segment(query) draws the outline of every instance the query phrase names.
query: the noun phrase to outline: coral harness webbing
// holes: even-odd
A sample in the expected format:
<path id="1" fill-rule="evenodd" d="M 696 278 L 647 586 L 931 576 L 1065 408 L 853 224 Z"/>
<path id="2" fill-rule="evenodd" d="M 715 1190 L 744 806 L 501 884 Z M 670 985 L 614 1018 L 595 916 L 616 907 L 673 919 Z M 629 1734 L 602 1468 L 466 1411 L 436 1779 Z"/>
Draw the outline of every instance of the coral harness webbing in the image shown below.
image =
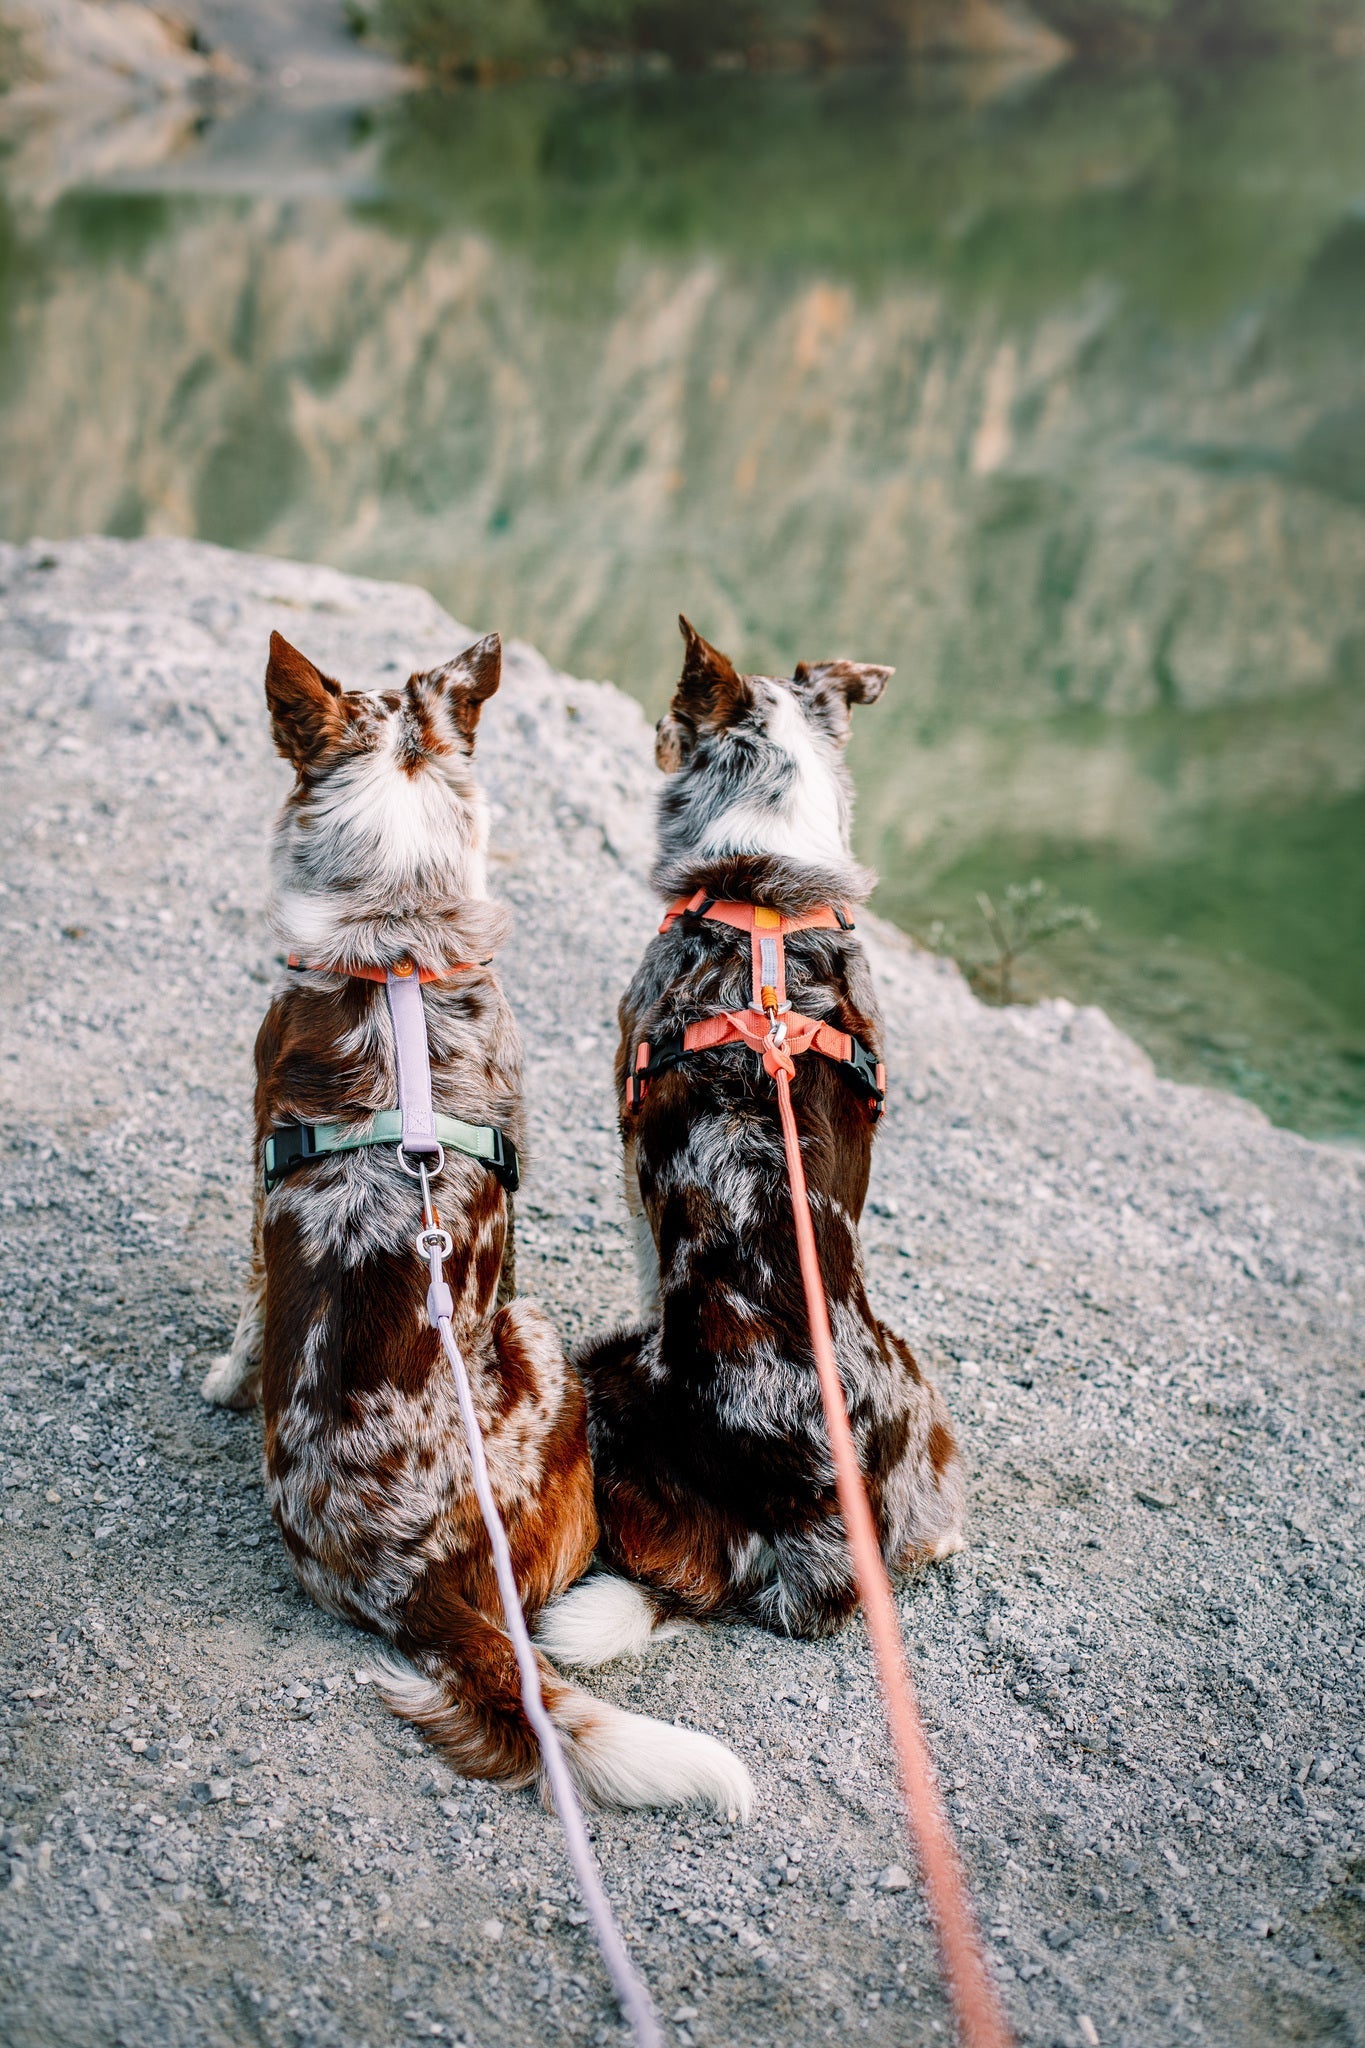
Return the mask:
<path id="1" fill-rule="evenodd" d="M 442 978 L 401 961 L 396 969 L 326 969 L 384 983 L 393 1027 L 398 1098 L 397 1154 L 401 1168 L 421 1182 L 422 1227 L 414 1243 L 428 1266 L 427 1314 L 451 1369 L 468 1449 L 474 1488 L 491 1548 L 506 1628 L 516 1658 L 523 1707 L 537 1740 L 571 1864 L 608 1973 L 638 2048 L 664 2048 L 662 2031 L 650 1994 L 630 1958 L 599 1875 L 559 1734 L 545 1705 L 538 1664 L 523 1612 L 506 1532 L 494 1495 L 466 1364 L 453 1334 L 454 1301 L 442 1269 L 454 1242 L 441 1225 L 432 1200 L 431 1182 L 444 1168 L 440 1118 L 434 1113 L 429 1048 L 421 983 Z"/>
<path id="2" fill-rule="evenodd" d="M 658 930 L 664 934 L 681 918 L 691 917 L 729 925 L 750 932 L 753 956 L 752 1007 L 741 1011 L 724 1011 L 689 1024 L 681 1034 L 659 1034 L 638 1044 L 624 1090 L 627 1109 L 638 1108 L 654 1075 L 671 1070 L 690 1055 L 733 1043 L 746 1043 L 762 1057 L 769 1072 L 776 1072 L 765 1049 L 770 1032 L 769 1011 L 780 1012 L 780 1040 L 792 1055 L 814 1050 L 833 1063 L 852 1087 L 866 1098 L 873 1121 L 882 1115 L 885 1097 L 885 1067 L 855 1035 L 792 1011 L 786 999 L 784 934 L 809 929 L 853 931 L 855 925 L 846 910 L 825 906 L 789 917 L 760 906 L 716 900 L 700 890 L 670 906 Z"/>
<path id="3" fill-rule="evenodd" d="M 671 908 L 660 930 L 688 912 L 748 930 L 752 947 L 754 1010 L 721 1014 L 731 1029 L 722 1037 L 693 1041 L 696 1049 L 741 1038 L 759 1053 L 766 1071 L 774 1077 L 789 1180 L 795 1236 L 810 1332 L 831 1449 L 838 1499 L 897 1759 L 905 1809 L 938 1942 L 941 1965 L 963 2048 L 1010 2048 L 1010 2032 L 996 1990 L 988 1974 L 962 1865 L 942 1801 L 905 1652 L 896 1606 L 865 1488 L 837 1364 L 790 1086 L 796 1056 L 809 1049 L 848 1059 L 807 1032 L 812 1020 L 794 1016 L 786 1005 L 784 934 L 808 928 L 852 929 L 849 918 L 829 908 L 790 918 L 760 906 L 712 902 L 701 893 Z M 637 1073 L 648 1066 L 649 1048 L 636 1060 Z M 884 1092 L 884 1078 L 877 1068 L 878 1088 Z M 821 1025 L 831 1038 L 847 1038 Z"/>

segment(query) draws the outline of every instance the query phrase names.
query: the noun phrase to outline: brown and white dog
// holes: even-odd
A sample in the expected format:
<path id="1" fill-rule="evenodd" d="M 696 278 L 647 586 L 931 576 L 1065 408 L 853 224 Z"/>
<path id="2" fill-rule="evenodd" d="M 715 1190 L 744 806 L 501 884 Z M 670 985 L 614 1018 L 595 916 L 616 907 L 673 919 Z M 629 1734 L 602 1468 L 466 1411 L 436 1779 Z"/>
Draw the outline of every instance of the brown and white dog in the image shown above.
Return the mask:
<path id="1" fill-rule="evenodd" d="M 575 1360 L 586 1384 L 603 1558 L 633 1583 L 608 1573 L 584 1582 L 545 1618 L 538 1640 L 562 1663 L 643 1650 L 654 1627 L 670 1618 L 735 1617 L 792 1635 L 834 1630 L 857 1605 L 803 1302 L 774 1082 L 745 1044 L 694 1052 L 652 1079 L 641 1104 L 622 1110 L 626 1198 L 636 1230 L 644 1320 L 586 1348 Z M 658 729 L 657 758 L 665 773 L 655 882 L 664 896 L 760 905 L 787 915 L 862 901 L 874 879 L 850 856 L 851 787 L 843 757 L 851 707 L 880 697 L 890 670 L 840 661 L 798 666 L 793 679 L 742 676 L 682 620 L 686 651 L 681 683 Z M 872 1130 L 868 1102 L 829 1058 L 800 1057 L 792 1087 L 836 1351 L 859 1457 L 888 1565 L 905 1568 L 960 1548 L 964 1495 L 961 1467 L 944 1404 L 901 1339 L 874 1316 L 865 1290 L 858 1224 L 869 1179 Z M 676 1043 L 689 1024 L 751 1003 L 750 941 L 728 925 L 684 913 L 653 940 L 622 1002 L 617 1078 L 623 1090 L 641 1044 Z M 800 930 L 786 939 L 787 995 L 794 1011 L 856 1036 L 880 1060 L 881 1023 L 866 957 L 854 931 Z"/>
<path id="2" fill-rule="evenodd" d="M 258 1181 L 255 1247 L 248 1293 L 230 1354 L 215 1364 L 202 1386 L 208 1400 L 243 1409 L 264 1398 L 267 1497 L 299 1582 L 322 1607 L 386 1638 L 395 1653 L 376 1659 L 381 1695 L 463 1774 L 523 1784 L 539 1777 L 539 1751 L 524 1712 L 450 1373 L 424 1311 L 428 1274 L 412 1243 L 421 1218 L 417 1187 L 388 1144 L 304 1159 L 267 1195 Z M 296 774 L 274 831 L 272 925 L 285 945 L 314 971 L 295 972 L 271 1003 L 257 1038 L 256 1150 L 283 1125 L 344 1124 L 357 1130 L 398 1101 L 392 1027 L 384 986 L 363 973 L 409 962 L 432 976 L 424 994 L 435 1111 L 502 1131 L 521 1151 L 524 1135 L 520 1039 L 490 959 L 510 920 L 486 895 L 487 814 L 471 761 L 479 712 L 500 683 L 501 643 L 492 635 L 396 692 L 350 695 L 275 634 L 265 683 L 275 743 Z M 455 1247 L 445 1269 L 455 1297 L 454 1334 L 466 1360 L 523 1605 L 531 1620 L 582 1574 L 598 1538 L 581 1388 L 543 1311 L 524 1299 L 496 1306 L 510 1235 L 505 1188 L 480 1160 L 449 1151 L 436 1198 Z M 703 1798 L 725 1812 L 745 1809 L 751 1791 L 743 1764 L 711 1737 L 627 1713 L 591 1697 L 544 1668 L 544 1694 L 580 1790 L 598 1801 L 636 1807 Z"/>

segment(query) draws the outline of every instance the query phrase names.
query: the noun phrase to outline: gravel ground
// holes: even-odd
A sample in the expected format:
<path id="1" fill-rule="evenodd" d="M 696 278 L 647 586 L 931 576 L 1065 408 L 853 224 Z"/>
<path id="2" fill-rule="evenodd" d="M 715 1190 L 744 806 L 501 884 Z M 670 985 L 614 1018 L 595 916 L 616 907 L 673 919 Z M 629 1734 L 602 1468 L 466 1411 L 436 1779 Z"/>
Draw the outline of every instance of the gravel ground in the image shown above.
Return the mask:
<path id="1" fill-rule="evenodd" d="M 425 593 L 176 541 L 0 548 L 4 975 L 0 1067 L 6 1169 L 0 1194 L 0 1463 L 10 1615 L 0 1690 L 0 2038 L 29 2044 L 389 2044 L 427 2036 L 485 2045 L 620 2038 L 551 1823 L 528 1798 L 455 1783 L 352 1677 L 364 1643 L 293 1590 L 261 1501 L 258 1422 L 206 1409 L 197 1378 L 230 1337 L 247 1239 L 249 1050 L 274 966 L 262 915 L 265 830 L 285 773 L 269 752 L 260 683 L 272 624 L 353 683 L 378 683 L 465 643 Z M 977 1004 L 956 972 L 879 927 L 872 943 L 889 1018 L 893 1082 L 866 1231 L 874 1299 L 941 1375 L 971 1471 L 970 1549 L 903 1592 L 906 1631 L 994 1962 L 1023 2043 L 1364 2042 L 1365 1722 L 1360 1712 L 1362 1160 L 1273 1128 L 1238 1100 L 1167 1084 L 1101 1014 L 1058 1003 L 994 1013 Z M 603 1816 L 595 1828 L 606 1877 L 679 2044 L 932 2043 L 951 2034 L 905 1846 L 862 1632 L 813 1647 L 716 1627 L 598 1676 L 599 1691 L 724 1733 L 754 1768 L 761 1811 L 742 1832 L 699 1817 Z M 563 679 L 518 647 L 479 741 L 496 815 L 497 883 L 519 915 L 504 971 L 526 1035 L 535 1150 L 519 1211 L 521 1278 L 573 1340 L 631 1307 L 610 1075 L 615 997 L 657 915 L 644 879 L 654 772 L 641 713 L 612 688 Z"/>

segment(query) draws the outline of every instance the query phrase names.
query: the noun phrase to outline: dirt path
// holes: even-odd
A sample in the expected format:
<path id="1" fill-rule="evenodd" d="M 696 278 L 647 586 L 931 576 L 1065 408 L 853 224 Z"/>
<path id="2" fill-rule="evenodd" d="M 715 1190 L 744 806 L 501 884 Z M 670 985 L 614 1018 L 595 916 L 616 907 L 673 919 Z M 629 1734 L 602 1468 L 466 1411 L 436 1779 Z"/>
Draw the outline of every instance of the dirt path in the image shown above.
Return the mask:
<path id="1" fill-rule="evenodd" d="M 489 2048 L 618 2037 L 550 1823 L 527 1798 L 454 1784 L 351 1678 L 364 1644 L 293 1591 L 261 1501 L 257 1422 L 205 1410 L 195 1386 L 232 1327 L 248 1217 L 248 1053 L 274 965 L 262 918 L 264 833 L 284 772 L 269 752 L 259 683 L 271 624 L 354 683 L 378 683 L 464 643 L 424 593 L 189 544 L 94 542 L 0 550 L 4 979 L 0 1000 L 1 1455 L 8 1641 L 0 1684 L 0 2035 L 17 2048 L 467 2041 Z M 1168 1086 L 1098 1012 L 983 1010 L 951 971 L 881 930 L 874 951 L 892 1027 L 893 1094 L 866 1231 L 874 1297 L 941 1375 L 972 1469 L 972 1547 L 903 1595 L 907 1633 L 995 1959 L 1022 2041 L 1046 2045 L 1364 2041 L 1360 1569 L 1362 1162 L 1271 1128 L 1238 1100 Z M 946 2043 L 949 2031 L 904 1847 L 861 1632 L 815 1647 L 713 1629 L 601 1677 L 610 1696 L 721 1731 L 750 1758 L 761 1813 L 738 1834 L 707 1820 L 608 1817 L 596 1827 L 606 1875 L 680 2044 Z M 643 878 L 654 776 L 641 713 L 614 689 L 562 679 L 517 649 L 480 743 L 496 811 L 497 885 L 519 914 L 506 975 L 526 1033 L 536 1148 L 520 1212 L 521 1279 L 571 1338 L 631 1308 L 610 1076 L 615 996 L 657 914 Z"/>

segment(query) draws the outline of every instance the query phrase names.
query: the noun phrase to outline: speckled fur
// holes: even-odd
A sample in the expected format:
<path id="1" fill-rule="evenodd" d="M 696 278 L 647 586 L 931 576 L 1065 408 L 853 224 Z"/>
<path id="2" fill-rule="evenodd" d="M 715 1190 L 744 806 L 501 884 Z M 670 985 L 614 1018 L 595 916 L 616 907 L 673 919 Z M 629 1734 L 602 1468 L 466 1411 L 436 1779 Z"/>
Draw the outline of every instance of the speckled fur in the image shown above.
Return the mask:
<path id="1" fill-rule="evenodd" d="M 621 1112 L 626 1182 L 641 1273 L 643 1322 L 589 1346 L 575 1360 L 586 1383 L 604 1557 L 651 1590 L 658 1617 L 738 1615 L 787 1634 L 818 1634 L 838 1626 L 855 1605 L 799 1277 L 774 1084 L 746 1047 L 727 1047 L 692 1057 L 652 1081 L 642 1107 Z M 786 912 L 862 899 L 872 883 L 849 854 L 850 794 L 842 757 L 850 704 L 879 696 L 889 671 L 843 662 L 798 667 L 792 680 L 742 676 L 683 621 L 687 650 L 680 687 L 659 729 L 658 758 L 665 771 L 656 880 L 662 893 L 756 902 Z M 865 1289 L 858 1227 L 870 1170 L 872 1128 L 865 1105 L 827 1060 L 809 1054 L 798 1061 L 793 1093 L 839 1367 L 862 1465 L 888 1564 L 904 1568 L 960 1546 L 963 1477 L 945 1406 L 902 1340 L 873 1315 Z M 727 926 L 684 917 L 653 941 L 620 1005 L 619 1088 L 638 1045 L 751 999 L 749 938 Z M 788 997 L 796 1010 L 857 1034 L 880 1057 L 882 1028 L 865 955 L 856 934 L 809 929 L 786 939 Z"/>
<path id="2" fill-rule="evenodd" d="M 386 1639 L 400 1655 L 378 1659 L 376 1679 L 390 1708 L 416 1723 L 459 1771 L 523 1784 L 539 1776 L 540 1757 L 524 1711 L 451 1376 L 424 1309 L 428 1272 L 412 1246 L 420 1215 L 417 1187 L 387 1146 L 334 1155 L 300 1166 L 259 1204 L 251 1282 L 232 1352 L 209 1373 L 205 1396 L 240 1407 L 263 1398 L 267 1499 L 299 1582 L 322 1607 Z M 396 694 L 349 696 L 275 635 L 266 684 L 276 742 L 297 772 L 274 834 L 274 918 L 279 937 L 309 963 L 388 965 L 407 957 L 448 976 L 423 989 L 435 1108 L 477 1124 L 495 1124 L 525 1153 L 519 1036 L 489 958 L 508 920 L 484 895 L 485 809 L 471 763 L 479 707 L 498 685 L 501 653 L 495 635 Z M 445 1268 L 454 1296 L 453 1331 L 467 1364 L 492 1479 L 528 1620 L 580 1578 L 597 1535 L 581 1385 L 542 1310 L 523 1299 L 496 1304 L 509 1246 L 510 1203 L 498 1180 L 478 1162 L 450 1152 L 435 1192 L 454 1246 Z M 256 1146 L 282 1121 L 363 1121 L 398 1100 L 392 1027 L 383 984 L 338 972 L 293 973 L 273 998 L 257 1038 Z M 578 1783 L 590 1796 L 625 1804 L 667 1803 L 699 1793 L 729 1811 L 748 1799 L 743 1769 L 710 1739 L 620 1713 L 570 1686 L 544 1665 L 544 1693 Z"/>

